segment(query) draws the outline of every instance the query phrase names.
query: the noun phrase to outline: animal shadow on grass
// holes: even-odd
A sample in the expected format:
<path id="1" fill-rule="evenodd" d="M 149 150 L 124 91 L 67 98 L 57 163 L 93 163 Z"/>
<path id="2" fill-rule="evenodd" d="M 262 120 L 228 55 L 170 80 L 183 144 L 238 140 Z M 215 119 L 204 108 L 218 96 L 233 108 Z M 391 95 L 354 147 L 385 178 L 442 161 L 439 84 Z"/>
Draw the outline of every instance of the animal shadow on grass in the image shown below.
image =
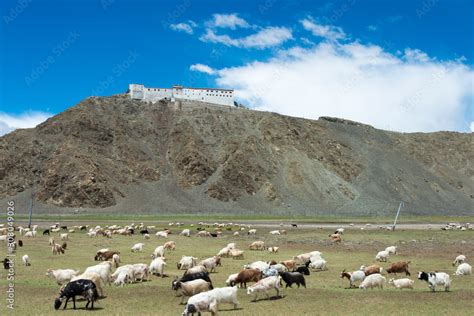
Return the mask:
<path id="1" fill-rule="evenodd" d="M 278 300 L 282 299 L 286 297 L 286 295 L 282 295 L 276 296 L 277 295 L 266 298 L 262 298 L 255 300 L 250 301 L 253 303 L 258 303 L 256 302 L 268 300 L 269 301 Z"/>
<path id="2" fill-rule="evenodd" d="M 104 309 L 103 307 L 98 307 L 94 306 L 94 309 L 91 309 L 87 308 L 86 310 L 85 306 L 81 306 L 81 307 L 76 306 L 76 310 L 83 310 L 89 312 L 93 312 L 100 311 Z M 68 308 L 65 310 L 70 310 L 74 311 L 73 307 L 69 308 L 69 305 Z M 76 301 L 77 303 L 77 300 Z"/>

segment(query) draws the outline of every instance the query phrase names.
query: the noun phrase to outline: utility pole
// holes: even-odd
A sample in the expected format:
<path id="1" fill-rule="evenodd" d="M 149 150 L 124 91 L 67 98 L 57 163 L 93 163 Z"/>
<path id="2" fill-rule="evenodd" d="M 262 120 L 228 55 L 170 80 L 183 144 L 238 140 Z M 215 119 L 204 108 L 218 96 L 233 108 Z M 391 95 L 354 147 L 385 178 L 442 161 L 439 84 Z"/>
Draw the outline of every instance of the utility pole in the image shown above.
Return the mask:
<path id="1" fill-rule="evenodd" d="M 31 228 L 32 217 L 32 213 L 34 201 L 35 194 L 34 189 L 34 187 L 31 195 L 31 198 L 29 212 L 29 217 L 28 228 Z"/>
<path id="2" fill-rule="evenodd" d="M 392 229 L 394 232 L 397 222 L 402 206 L 404 206 L 404 204 L 402 200 L 399 205 L 399 207 L 395 218 L 392 228 Z"/>

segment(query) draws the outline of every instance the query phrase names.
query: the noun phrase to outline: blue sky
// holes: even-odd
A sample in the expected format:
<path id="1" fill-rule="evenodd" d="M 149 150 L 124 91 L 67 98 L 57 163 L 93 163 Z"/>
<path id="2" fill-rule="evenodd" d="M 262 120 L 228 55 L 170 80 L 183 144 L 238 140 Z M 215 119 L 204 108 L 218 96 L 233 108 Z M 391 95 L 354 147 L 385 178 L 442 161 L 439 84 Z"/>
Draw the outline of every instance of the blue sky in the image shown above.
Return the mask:
<path id="1" fill-rule="evenodd" d="M 7 0 L 0 2 L 1 23 L 0 34 L 1 46 L 0 135 L 17 127 L 30 127 L 92 95 L 108 95 L 125 92 L 129 83 L 142 83 L 148 86 L 170 86 L 174 84 L 235 88 L 240 101 L 255 109 L 273 111 L 289 115 L 313 118 L 324 115 L 339 116 L 368 123 L 380 128 L 402 131 L 469 130 L 474 121 L 473 104 L 474 27 L 473 14 L 474 1 L 453 0 L 393 1 L 344 0 L 340 1 L 279 1 L 275 0 L 237 1 L 202 1 L 78 0 L 62 1 L 40 0 Z"/>

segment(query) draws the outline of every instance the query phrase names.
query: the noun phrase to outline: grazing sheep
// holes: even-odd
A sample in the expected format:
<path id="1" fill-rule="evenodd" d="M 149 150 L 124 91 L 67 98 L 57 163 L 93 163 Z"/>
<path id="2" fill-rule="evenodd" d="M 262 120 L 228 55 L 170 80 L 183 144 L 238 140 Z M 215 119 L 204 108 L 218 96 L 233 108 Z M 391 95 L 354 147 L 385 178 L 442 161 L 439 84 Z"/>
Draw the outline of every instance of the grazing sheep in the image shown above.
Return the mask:
<path id="1" fill-rule="evenodd" d="M 241 250 L 235 249 L 231 249 L 229 252 L 230 257 L 233 259 L 244 259 L 244 252 Z"/>
<path id="2" fill-rule="evenodd" d="M 258 293 L 261 292 L 265 293 L 267 299 L 269 298 L 268 291 L 272 289 L 275 289 L 277 293 L 277 297 L 280 297 L 280 287 L 281 277 L 279 276 L 270 276 L 266 278 L 259 281 L 247 289 L 247 294 L 250 295 L 253 293 L 255 295 L 253 301 L 255 302 L 257 299 Z"/>
<path id="3" fill-rule="evenodd" d="M 134 245 L 131 248 L 131 252 L 142 252 L 143 250 L 144 243 L 138 243 Z"/>
<path id="4" fill-rule="evenodd" d="M 385 251 L 386 251 L 390 254 L 397 254 L 397 247 L 395 246 L 390 246 L 386 248 Z"/>
<path id="5" fill-rule="evenodd" d="M 72 278 L 78 275 L 79 274 L 79 270 L 76 271 L 72 269 L 59 269 L 55 270 L 51 269 L 47 269 L 46 276 L 50 277 L 55 279 L 58 285 L 62 285 L 62 284 L 70 282 Z"/>
<path id="6" fill-rule="evenodd" d="M 461 254 L 462 255 L 458 255 L 455 259 L 452 264 L 453 266 L 457 266 L 464 262 L 465 262 L 466 258 L 466 256 Z"/>
<path id="7" fill-rule="evenodd" d="M 317 257 L 310 257 L 312 258 L 311 262 L 307 263 L 307 266 L 315 271 L 322 271 L 327 270 L 326 261 L 327 260 L 322 259 L 322 258 L 314 260 L 312 259 Z"/>
<path id="8" fill-rule="evenodd" d="M 196 279 L 191 281 L 185 282 L 176 282 L 175 290 L 177 293 L 180 289 L 182 298 L 180 304 L 183 304 L 186 297 L 190 297 L 199 293 L 208 291 L 212 289 L 211 284 L 208 282 L 202 279 Z"/>
<path id="9" fill-rule="evenodd" d="M 345 268 L 341 273 L 340 277 L 343 278 L 345 277 L 346 278 L 350 281 L 349 286 L 350 288 L 354 287 L 355 282 L 364 280 L 366 276 L 364 271 L 359 270 L 351 272 L 346 272 Z"/>
<path id="10" fill-rule="evenodd" d="M 237 288 L 229 287 L 224 288 L 217 288 L 207 292 L 202 292 L 193 296 L 189 298 L 188 302 L 182 314 L 183 316 L 196 313 L 196 311 L 199 315 L 202 311 L 208 311 L 212 313 L 212 315 L 218 315 L 218 304 L 226 303 L 230 303 L 234 305 L 234 309 L 238 308 L 239 303 L 237 300 Z"/>
<path id="11" fill-rule="evenodd" d="M 208 272 L 208 271 L 205 266 L 201 265 L 197 265 L 193 267 L 188 269 L 184 272 L 184 275 L 189 274 L 203 272 Z"/>
<path id="12" fill-rule="evenodd" d="M 264 270 L 268 269 L 270 265 L 267 263 L 263 261 L 255 261 L 255 262 L 245 265 L 244 266 L 245 269 L 256 269 L 263 272 Z"/>
<path id="13" fill-rule="evenodd" d="M 248 230 L 247 234 L 250 235 L 255 235 L 257 231 L 256 229 L 251 229 L 249 230 Z"/>
<path id="14" fill-rule="evenodd" d="M 117 254 L 113 254 L 112 259 L 113 260 L 111 260 L 115 268 L 118 268 L 120 264 L 121 260 L 120 262 L 120 258 L 118 254 L 116 253 Z"/>
<path id="15" fill-rule="evenodd" d="M 388 258 L 389 260 L 389 255 L 390 255 L 388 251 L 384 250 L 379 252 L 378 252 L 375 258 L 376 261 L 383 262 L 387 262 Z"/>
<path id="16" fill-rule="evenodd" d="M 68 239 L 68 235 L 67 233 L 64 233 L 60 234 L 60 240 L 63 241 L 67 241 Z"/>
<path id="17" fill-rule="evenodd" d="M 215 257 L 208 258 L 203 260 L 198 264 L 204 266 L 208 272 L 214 272 L 216 268 L 216 267 L 221 265 L 221 258 L 217 256 L 213 256 Z"/>
<path id="18" fill-rule="evenodd" d="M 99 264 L 86 268 L 83 274 L 91 272 L 96 272 L 94 273 L 100 274 L 99 275 L 101 279 L 104 284 L 110 284 L 110 276 L 112 267 L 112 263 L 108 261 L 106 261 Z"/>
<path id="19" fill-rule="evenodd" d="M 166 242 L 163 246 L 165 250 L 174 251 L 176 248 L 176 243 L 173 241 L 170 241 Z"/>
<path id="20" fill-rule="evenodd" d="M 453 274 L 458 276 L 465 275 L 471 275 L 472 273 L 472 266 L 467 263 L 463 263 L 458 266 L 456 272 Z"/>
<path id="21" fill-rule="evenodd" d="M 338 234 L 342 235 L 344 232 L 344 228 L 338 228 L 334 233 L 334 234 Z"/>
<path id="22" fill-rule="evenodd" d="M 238 273 L 236 273 L 229 275 L 229 276 L 226 281 L 227 282 L 225 282 L 227 286 L 233 286 L 231 285 L 235 283 L 235 280 L 238 275 Z"/>
<path id="23" fill-rule="evenodd" d="M 235 284 L 239 284 L 240 286 L 246 288 L 248 282 L 258 282 L 262 277 L 262 271 L 255 269 L 245 269 L 238 273 L 238 274 L 234 281 L 232 282 L 231 286 L 234 286 Z"/>
<path id="24" fill-rule="evenodd" d="M 197 261 L 197 258 L 190 256 L 185 256 L 183 255 L 179 262 L 177 264 L 177 268 L 183 270 L 187 270 L 195 266 Z"/>
<path id="25" fill-rule="evenodd" d="M 272 230 L 274 231 L 270 231 L 269 234 L 274 235 L 281 235 L 280 231 L 278 230 Z"/>
<path id="26" fill-rule="evenodd" d="M 190 237 L 190 230 L 188 229 L 183 229 L 183 231 L 179 234 L 186 237 Z"/>
<path id="27" fill-rule="evenodd" d="M 29 256 L 26 254 L 22 256 L 22 259 L 23 265 L 27 266 L 31 266 L 31 264 Z"/>
<path id="28" fill-rule="evenodd" d="M 207 272 L 200 272 L 198 273 L 186 274 L 179 278 L 176 277 L 172 282 L 172 289 L 175 290 L 177 289 L 177 283 L 180 282 L 186 282 L 198 279 L 201 279 L 211 284 L 210 288 L 212 289 L 213 288 L 211 278 L 210 280 L 209 273 Z"/>
<path id="29" fill-rule="evenodd" d="M 360 289 L 366 290 L 369 288 L 373 288 L 377 287 L 381 289 L 383 289 L 383 285 L 385 284 L 386 280 L 381 274 L 377 273 L 376 273 L 366 276 L 366 277 L 359 286 Z"/>
<path id="30" fill-rule="evenodd" d="M 160 246 L 156 247 L 151 256 L 152 258 L 153 259 L 159 257 L 163 257 L 165 253 L 165 251 L 164 246 Z"/>
<path id="31" fill-rule="evenodd" d="M 94 272 L 86 272 L 88 273 L 83 273 L 79 275 L 75 276 L 72 277 L 70 281 L 74 281 L 84 279 L 91 280 L 96 286 L 98 293 L 100 297 L 104 297 L 104 293 L 102 288 L 102 284 L 103 282 L 99 274 Z"/>
<path id="32" fill-rule="evenodd" d="M 64 254 L 65 252 L 61 245 L 54 243 L 52 246 L 52 254 L 55 255 L 62 254 L 60 253 Z"/>
<path id="33" fill-rule="evenodd" d="M 140 282 L 144 282 L 143 281 L 148 279 L 148 275 L 149 269 L 148 265 L 143 263 L 132 264 L 132 273 L 133 275 L 132 282 L 136 282 L 136 281 L 140 280 Z"/>
<path id="34" fill-rule="evenodd" d="M 254 242 L 249 245 L 249 249 L 252 250 L 263 250 L 265 249 L 265 245 L 264 241 L 256 241 Z"/>
<path id="35" fill-rule="evenodd" d="M 293 259 L 302 264 L 306 264 L 311 261 L 311 260 L 314 256 L 314 260 L 317 259 L 321 258 L 322 253 L 318 251 L 311 251 L 313 252 L 305 253 L 301 254 L 293 257 Z"/>
<path id="36" fill-rule="evenodd" d="M 278 264 L 274 264 L 270 266 L 270 267 L 274 269 L 278 272 L 283 272 L 288 271 L 288 270 L 285 265 L 284 265 L 280 263 L 276 263 Z"/>
<path id="37" fill-rule="evenodd" d="M 155 258 L 154 258 L 150 264 L 149 269 L 149 270 L 152 274 L 156 274 L 162 276 L 160 277 L 164 277 L 164 269 L 167 264 L 166 263 L 163 258 L 159 257 Z"/>
<path id="38" fill-rule="evenodd" d="M 413 289 L 414 281 L 410 279 L 406 278 L 400 279 L 396 279 L 392 278 L 389 280 L 389 284 L 393 285 L 395 288 L 400 289 L 406 288 Z"/>
<path id="39" fill-rule="evenodd" d="M 396 273 L 400 273 L 405 272 L 406 275 L 409 276 L 411 275 L 408 269 L 408 265 L 410 262 L 411 261 L 406 262 L 402 261 L 400 262 L 392 263 L 391 266 L 386 269 L 387 273 L 394 273 L 396 276 Z"/>
<path id="40" fill-rule="evenodd" d="M 27 238 L 32 238 L 36 237 L 36 231 L 29 231 L 25 233 L 24 237 Z"/>
<path id="41" fill-rule="evenodd" d="M 229 253 L 231 249 L 227 248 L 229 247 L 225 247 L 221 249 L 217 254 L 217 256 L 222 257 L 228 257 L 229 255 Z"/>
<path id="42" fill-rule="evenodd" d="M 65 302 L 64 309 L 66 309 L 68 301 L 72 298 L 73 302 L 73 309 L 76 309 L 75 297 L 79 295 L 84 297 L 88 301 L 85 308 L 87 309 L 91 303 L 90 309 L 94 309 L 94 303 L 98 298 L 98 294 L 96 284 L 90 280 L 84 279 L 79 279 L 81 280 L 72 281 L 67 284 L 64 289 L 61 290 L 59 297 L 54 301 L 54 307 L 57 311 L 59 309 L 63 302 Z"/>
<path id="43" fill-rule="evenodd" d="M 275 246 L 267 248 L 267 250 L 271 253 L 278 253 L 279 247 L 276 247 Z"/>
<path id="44" fill-rule="evenodd" d="M 451 280 L 450 282 L 450 278 L 448 274 L 443 272 L 431 272 L 427 273 L 423 271 L 418 273 L 418 279 L 421 280 L 428 282 L 430 290 L 431 289 L 434 293 L 436 286 L 441 285 L 439 286 L 444 286 L 445 290 L 445 291 L 449 291 Z"/>
<path id="45" fill-rule="evenodd" d="M 158 231 L 155 235 L 158 237 L 164 238 L 168 238 L 168 231 Z"/>

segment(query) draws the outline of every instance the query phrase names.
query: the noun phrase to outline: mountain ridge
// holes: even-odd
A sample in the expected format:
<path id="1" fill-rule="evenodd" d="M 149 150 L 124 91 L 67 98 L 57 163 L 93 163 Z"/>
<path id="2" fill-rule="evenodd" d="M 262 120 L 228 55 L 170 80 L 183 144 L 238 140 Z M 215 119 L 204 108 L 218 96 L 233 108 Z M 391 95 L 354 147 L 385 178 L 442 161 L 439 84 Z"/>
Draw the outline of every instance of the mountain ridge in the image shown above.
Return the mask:
<path id="1" fill-rule="evenodd" d="M 322 117 L 317 121 L 240 108 L 189 102 L 176 103 L 160 102 L 153 104 L 132 100 L 124 94 L 110 97 L 90 97 L 32 129 L 18 130 L 0 138 L 0 200 L 15 198 L 25 210 L 31 191 L 35 192 L 35 208 L 40 212 L 66 212 L 77 209 L 99 212 L 124 213 L 259 213 L 299 215 L 324 214 L 382 215 L 393 211 L 401 200 L 405 201 L 406 213 L 416 215 L 472 215 L 474 208 L 474 134 L 453 132 L 419 133 L 401 133 L 379 130 L 365 124 L 338 118 Z"/>

